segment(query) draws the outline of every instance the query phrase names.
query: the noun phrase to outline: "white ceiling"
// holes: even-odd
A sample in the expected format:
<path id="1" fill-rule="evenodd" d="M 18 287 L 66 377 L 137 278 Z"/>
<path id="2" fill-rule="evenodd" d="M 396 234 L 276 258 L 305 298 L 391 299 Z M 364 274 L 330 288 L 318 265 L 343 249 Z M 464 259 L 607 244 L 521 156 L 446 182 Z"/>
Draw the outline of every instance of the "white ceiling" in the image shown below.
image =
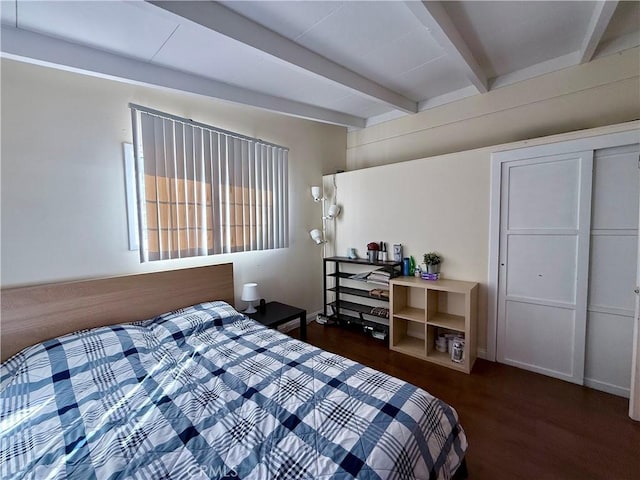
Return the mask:
<path id="1" fill-rule="evenodd" d="M 173 88 L 330 123 L 359 128 L 473 95 L 480 95 L 498 87 L 577 64 L 640 44 L 640 1 L 546 1 L 449 1 L 445 2 L 391 1 L 236 1 L 211 2 L 77 1 L 0 1 L 2 26 L 1 51 L 5 57 L 134 82 Z"/>

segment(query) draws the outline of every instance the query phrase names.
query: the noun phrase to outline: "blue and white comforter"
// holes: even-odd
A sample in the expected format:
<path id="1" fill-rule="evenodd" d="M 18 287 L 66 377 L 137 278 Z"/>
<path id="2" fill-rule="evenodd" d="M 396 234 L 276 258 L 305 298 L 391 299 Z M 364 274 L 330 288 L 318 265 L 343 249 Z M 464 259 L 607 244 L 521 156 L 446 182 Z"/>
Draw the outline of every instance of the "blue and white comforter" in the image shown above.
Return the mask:
<path id="1" fill-rule="evenodd" d="M 424 391 L 395 378 L 288 337 L 248 319 L 223 302 L 201 304 L 136 324 L 118 325 L 77 332 L 27 348 L 2 365 L 0 392 L 0 476 L 4 478 L 64 479 L 169 478 L 178 479 L 410 479 L 449 478 L 461 462 L 467 442 L 453 409 Z"/>

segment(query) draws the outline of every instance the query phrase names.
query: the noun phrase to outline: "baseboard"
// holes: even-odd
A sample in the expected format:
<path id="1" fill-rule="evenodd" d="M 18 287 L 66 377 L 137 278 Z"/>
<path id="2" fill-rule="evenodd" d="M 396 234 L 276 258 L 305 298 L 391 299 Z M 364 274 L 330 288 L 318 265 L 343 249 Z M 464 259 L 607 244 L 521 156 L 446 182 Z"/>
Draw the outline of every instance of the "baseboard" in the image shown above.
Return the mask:
<path id="1" fill-rule="evenodd" d="M 583 380 L 584 385 L 588 387 L 608 393 L 626 398 L 630 398 L 630 389 L 611 384 L 597 380 L 591 379 L 585 377 Z"/>
<path id="2" fill-rule="evenodd" d="M 488 358 L 486 349 L 477 349 L 476 354 L 477 358 L 480 358 L 485 360 L 489 360 Z"/>
<path id="3" fill-rule="evenodd" d="M 307 323 L 310 323 L 311 321 L 315 321 L 318 315 L 323 313 L 323 310 L 318 310 L 307 315 Z"/>

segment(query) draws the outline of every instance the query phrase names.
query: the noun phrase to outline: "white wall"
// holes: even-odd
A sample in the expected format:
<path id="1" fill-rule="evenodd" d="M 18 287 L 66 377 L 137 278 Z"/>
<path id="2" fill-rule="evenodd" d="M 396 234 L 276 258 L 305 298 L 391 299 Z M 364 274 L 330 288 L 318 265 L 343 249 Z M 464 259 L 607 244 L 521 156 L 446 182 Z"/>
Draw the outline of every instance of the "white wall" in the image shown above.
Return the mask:
<path id="1" fill-rule="evenodd" d="M 320 252 L 307 235 L 318 220 L 318 210 L 309 193 L 309 186 L 320 182 L 323 174 L 345 168 L 346 132 L 344 128 L 326 125 L 187 94 L 135 86 L 2 59 L 1 69 L 1 283 L 2 287 L 160 270 L 233 261 L 237 299 L 243 282 L 257 281 L 265 299 L 287 302 L 314 311 L 321 307 L 322 276 L 309 274 L 309 263 L 315 272 L 321 271 Z M 128 251 L 122 143 L 132 141 L 129 101 L 289 147 L 290 227 L 290 248 L 271 251 L 242 253 L 140 264 L 138 253 Z"/>
<path id="2" fill-rule="evenodd" d="M 600 58 L 586 64 L 568 68 L 493 90 L 485 94 L 474 96 L 360 130 L 349 132 L 348 137 L 347 169 L 352 170 L 511 142 L 625 122 L 640 118 L 640 48 L 633 48 L 620 53 Z"/>
<path id="3" fill-rule="evenodd" d="M 347 247 L 356 247 L 360 256 L 366 256 L 366 244 L 372 241 L 404 244 L 404 256 L 413 255 L 419 263 L 424 253 L 435 250 L 445 258 L 440 268 L 445 278 L 480 282 L 478 313 L 478 346 L 481 353 L 487 348 L 487 294 L 489 242 L 490 180 L 491 152 L 518 148 L 640 128 L 639 121 L 624 124 L 506 144 L 346 172 L 336 175 L 337 203 L 343 207 L 342 212 L 334 225 L 335 253 L 345 256 Z M 327 195 L 332 195 L 333 176 L 326 176 L 324 182 Z"/>

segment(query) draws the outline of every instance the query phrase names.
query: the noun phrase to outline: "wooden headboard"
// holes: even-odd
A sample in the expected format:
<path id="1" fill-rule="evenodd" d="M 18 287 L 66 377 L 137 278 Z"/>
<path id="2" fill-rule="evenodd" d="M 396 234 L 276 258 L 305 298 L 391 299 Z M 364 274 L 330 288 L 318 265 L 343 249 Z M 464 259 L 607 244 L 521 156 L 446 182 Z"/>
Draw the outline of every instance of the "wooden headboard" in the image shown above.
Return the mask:
<path id="1" fill-rule="evenodd" d="M 0 324 L 2 361 L 30 345 L 74 331 L 101 326 L 147 319 L 166 312 L 210 300 L 224 300 L 233 306 L 234 300 L 233 263 L 218 265 L 73 282 L 57 283 L 6 289 L 1 290 L 1 311 Z"/>

